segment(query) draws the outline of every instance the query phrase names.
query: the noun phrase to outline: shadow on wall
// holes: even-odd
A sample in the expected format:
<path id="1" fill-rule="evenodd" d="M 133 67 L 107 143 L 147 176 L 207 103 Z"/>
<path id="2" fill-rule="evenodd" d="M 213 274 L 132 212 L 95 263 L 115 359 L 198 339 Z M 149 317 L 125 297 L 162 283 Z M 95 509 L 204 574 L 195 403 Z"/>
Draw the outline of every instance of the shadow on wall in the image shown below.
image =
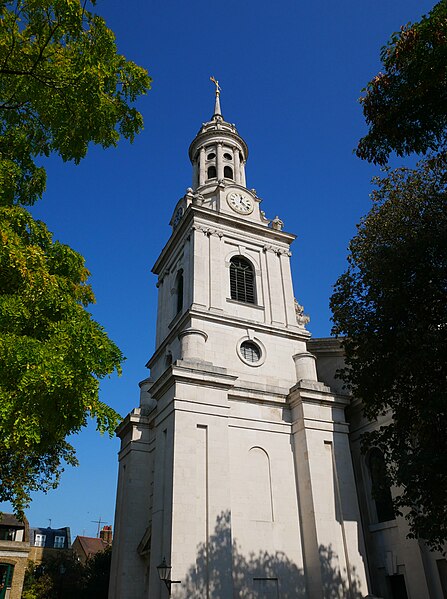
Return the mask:
<path id="1" fill-rule="evenodd" d="M 261 551 L 257 554 L 251 553 L 247 556 L 242 555 L 236 541 L 231 541 L 230 512 L 223 512 L 217 519 L 214 532 L 209 538 L 208 543 L 199 544 L 196 563 L 191 567 L 181 585 L 174 585 L 172 589 L 175 599 L 205 599 L 209 597 L 248 599 L 307 599 L 306 584 L 303 570 L 299 568 L 282 552 L 269 553 Z M 332 565 L 339 560 L 330 547 L 319 546 L 319 554 L 323 584 L 322 595 L 325 599 L 360 599 L 364 596 L 358 590 L 358 580 L 353 570 L 350 574 L 350 584 L 348 583 L 346 572 L 342 574 L 338 568 Z"/>

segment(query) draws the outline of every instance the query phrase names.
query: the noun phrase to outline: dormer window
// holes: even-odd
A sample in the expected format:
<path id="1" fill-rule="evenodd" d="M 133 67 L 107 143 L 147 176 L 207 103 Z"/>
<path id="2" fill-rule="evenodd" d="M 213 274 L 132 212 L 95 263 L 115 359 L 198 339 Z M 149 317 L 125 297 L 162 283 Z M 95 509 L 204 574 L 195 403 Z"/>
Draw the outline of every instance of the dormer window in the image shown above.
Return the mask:
<path id="1" fill-rule="evenodd" d="M 209 166 L 207 170 L 207 178 L 210 179 L 215 178 L 217 177 L 217 173 L 216 168 L 215 166 Z"/>
<path id="2" fill-rule="evenodd" d="M 225 166 L 224 169 L 224 177 L 226 178 L 233 179 L 233 171 L 231 167 L 229 166 Z"/>
<path id="3" fill-rule="evenodd" d="M 234 256 L 230 261 L 230 291 L 231 299 L 241 302 L 255 304 L 255 278 L 253 266 L 248 260 L 241 256 Z"/>
<path id="4" fill-rule="evenodd" d="M 54 538 L 54 548 L 64 548 L 65 541 L 65 537 L 56 535 Z"/>

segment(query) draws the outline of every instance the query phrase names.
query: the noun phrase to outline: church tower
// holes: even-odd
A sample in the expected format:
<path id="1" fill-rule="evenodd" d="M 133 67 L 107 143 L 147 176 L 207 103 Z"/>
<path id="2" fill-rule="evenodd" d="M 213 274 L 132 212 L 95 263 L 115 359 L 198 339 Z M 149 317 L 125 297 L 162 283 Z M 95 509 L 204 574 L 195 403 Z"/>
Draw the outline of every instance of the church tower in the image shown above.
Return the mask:
<path id="1" fill-rule="evenodd" d="M 245 169 L 249 148 L 234 126 L 223 119 L 220 103 L 220 87 L 216 81 L 215 107 L 211 120 L 203 124 L 188 150 L 192 166 L 192 185 L 175 205 L 170 223 L 173 232 L 151 271 L 158 277 L 158 304 L 155 352 L 147 364 L 151 376 L 141 383 L 140 406 L 129 414 L 118 429 L 121 445 L 110 593 L 110 599 L 162 599 L 169 595 L 156 570 L 164 557 L 172 569 L 172 597 L 183 598 L 232 599 L 236 597 L 306 599 L 341 596 L 353 599 L 367 595 L 363 543 L 344 410 L 348 400 L 317 380 L 315 358 L 306 348 L 311 334 L 304 328 L 308 320 L 294 297 L 290 265 L 290 247 L 296 236 L 283 230 L 280 218 L 267 219 L 256 191 L 247 187 Z"/>

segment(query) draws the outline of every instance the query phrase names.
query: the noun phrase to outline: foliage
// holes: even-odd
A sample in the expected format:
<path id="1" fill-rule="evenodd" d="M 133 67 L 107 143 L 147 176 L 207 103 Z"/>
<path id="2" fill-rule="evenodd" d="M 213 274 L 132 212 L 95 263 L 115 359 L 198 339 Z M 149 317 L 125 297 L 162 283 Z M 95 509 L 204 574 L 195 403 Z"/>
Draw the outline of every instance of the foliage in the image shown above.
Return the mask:
<path id="1" fill-rule="evenodd" d="M 89 416 L 96 418 L 98 430 L 112 433 L 119 416 L 98 399 L 98 379 L 120 369 L 122 354 L 85 309 L 94 300 L 83 258 L 67 246 L 54 242 L 44 224 L 33 219 L 20 205 L 31 205 L 43 195 L 46 178 L 42 158 L 56 153 L 65 161 L 79 162 L 85 156 L 90 142 L 106 147 L 115 146 L 121 137 L 131 140 L 142 128 L 142 115 L 132 106 L 137 98 L 150 88 L 150 79 L 146 71 L 117 53 L 114 35 L 102 18 L 86 9 L 95 5 L 95 0 L 0 0 L 0 279 L 0 500 L 10 500 L 19 516 L 29 502 L 31 491 L 48 489 L 57 486 L 63 463 L 77 464 L 74 451 L 64 438 L 81 430 Z"/>
<path id="2" fill-rule="evenodd" d="M 22 599 L 55 599 L 60 596 L 66 599 L 76 599 L 82 596 L 84 570 L 85 568 L 71 551 L 60 551 L 55 553 L 50 557 L 45 557 L 42 563 L 36 566 L 33 562 L 29 562 L 25 575 L 22 595 Z"/>
<path id="3" fill-rule="evenodd" d="M 31 562 L 27 568 L 22 595 L 22 599 L 54 599 L 59 596 L 65 599 L 76 599 L 80 596 L 84 599 L 107 599 L 109 582 L 112 548 L 108 547 L 105 551 L 97 553 L 89 559 L 84 566 L 72 552 L 59 552 L 52 557 L 46 557 L 40 565 L 36 566 Z"/>
<path id="4" fill-rule="evenodd" d="M 107 147 L 116 145 L 120 136 L 132 140 L 142 127 L 142 116 L 131 104 L 150 87 L 150 79 L 146 71 L 117 53 L 114 33 L 107 28 L 103 19 L 85 8 L 87 4 L 95 5 L 95 0 L 0 0 L 0 206 L 15 203 L 31 205 L 41 196 L 45 188 L 45 169 L 35 161 L 40 157 L 56 153 L 65 161 L 73 160 L 77 163 L 85 156 L 90 142 Z"/>
<path id="5" fill-rule="evenodd" d="M 368 134 L 360 140 L 356 154 L 363 159 L 382 165 L 386 164 L 393 149 L 400 157 L 414 152 L 423 154 L 445 150 L 447 139 L 447 0 L 440 0 L 427 16 L 423 16 L 419 22 L 403 26 L 399 32 L 393 34 L 387 45 L 382 49 L 381 56 L 384 71 L 375 76 L 366 87 L 366 95 L 360 99 L 366 121 L 370 128 Z"/>
<path id="6" fill-rule="evenodd" d="M 350 243 L 347 271 L 338 279 L 331 301 L 335 335 L 347 335 L 343 341 L 347 367 L 340 373 L 348 388 L 363 401 L 365 415 L 372 420 L 378 418 L 390 409 L 393 417 L 390 423 L 365 436 L 365 447 L 375 446 L 380 448 L 388 465 L 389 480 L 399 489 L 394 508 L 405 513 L 410 526 L 410 536 L 425 538 L 432 547 L 440 547 L 447 539 L 447 422 L 445 357 L 447 353 L 447 210 L 447 172 L 445 159 L 422 161 L 415 170 L 402 168 L 376 179 L 377 188 L 372 195 L 374 203 L 370 212 L 359 225 L 357 234 Z"/>
<path id="7" fill-rule="evenodd" d="M 111 566 L 112 548 L 108 547 L 104 551 L 96 553 L 93 557 L 88 560 L 85 566 L 84 572 L 83 599 L 107 599 Z"/>
<path id="8" fill-rule="evenodd" d="M 47 489 L 57 486 L 63 460 L 75 465 L 74 449 L 65 441 L 66 436 L 78 432 L 86 423 L 88 416 L 96 419 L 98 431 L 113 433 L 119 418 L 117 413 L 98 399 L 99 379 L 119 370 L 123 356 L 99 324 L 94 321 L 85 307 L 95 300 L 91 288 L 86 282 L 88 274 L 82 257 L 67 246 L 53 241 L 51 234 L 42 222 L 34 220 L 23 207 L 0 207 L 0 501 L 10 500 L 19 514 L 29 502 L 30 491 Z"/>

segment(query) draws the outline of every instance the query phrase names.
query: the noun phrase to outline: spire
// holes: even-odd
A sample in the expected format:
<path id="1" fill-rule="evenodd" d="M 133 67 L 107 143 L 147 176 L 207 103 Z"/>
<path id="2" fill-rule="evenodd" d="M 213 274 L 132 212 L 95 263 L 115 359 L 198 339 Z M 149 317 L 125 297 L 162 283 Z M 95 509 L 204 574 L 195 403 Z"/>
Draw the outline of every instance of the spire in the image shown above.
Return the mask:
<path id="1" fill-rule="evenodd" d="M 210 80 L 215 84 L 216 88 L 215 92 L 216 96 L 215 101 L 215 105 L 213 117 L 218 116 L 222 117 L 221 109 L 220 104 L 220 94 L 221 88 L 218 81 L 212 76 L 211 75 Z"/>

